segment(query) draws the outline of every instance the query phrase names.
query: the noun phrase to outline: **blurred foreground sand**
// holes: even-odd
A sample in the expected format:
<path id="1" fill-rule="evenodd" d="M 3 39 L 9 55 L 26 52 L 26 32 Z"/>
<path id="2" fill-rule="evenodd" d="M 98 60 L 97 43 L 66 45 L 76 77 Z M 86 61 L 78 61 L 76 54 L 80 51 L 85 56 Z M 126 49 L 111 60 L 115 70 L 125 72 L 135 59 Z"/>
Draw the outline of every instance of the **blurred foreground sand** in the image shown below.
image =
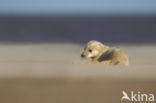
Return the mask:
<path id="1" fill-rule="evenodd" d="M 156 94 L 156 53 L 156 45 L 113 45 L 121 48 L 127 51 L 130 57 L 130 64 L 128 67 L 124 66 L 111 66 L 92 64 L 89 65 L 85 64 L 81 64 L 82 61 L 79 56 L 83 49 L 83 45 L 73 44 L 0 44 L 0 103 L 115 103 L 113 102 L 119 103 L 122 96 L 122 92 L 123 90 L 128 92 L 132 90 L 138 92 L 136 91 L 140 91 L 143 93 L 152 93 Z M 78 64 L 72 64 L 72 61 L 76 61 Z"/>

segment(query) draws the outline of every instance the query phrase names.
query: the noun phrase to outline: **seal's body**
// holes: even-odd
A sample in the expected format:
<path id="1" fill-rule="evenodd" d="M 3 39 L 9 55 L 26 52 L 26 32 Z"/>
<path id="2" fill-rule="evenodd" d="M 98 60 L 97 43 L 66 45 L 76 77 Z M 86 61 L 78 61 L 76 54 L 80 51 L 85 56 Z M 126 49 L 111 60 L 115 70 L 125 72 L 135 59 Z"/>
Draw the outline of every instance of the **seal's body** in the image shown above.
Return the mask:
<path id="1" fill-rule="evenodd" d="M 128 56 L 125 51 L 122 50 L 118 48 L 111 48 L 97 41 L 93 40 L 91 41 L 89 41 L 85 47 L 83 53 L 82 52 L 81 57 L 86 58 L 91 58 L 92 60 L 93 61 L 89 63 L 98 63 L 107 64 L 111 64 L 115 65 L 120 64 L 128 65 L 129 64 L 129 60 Z"/>

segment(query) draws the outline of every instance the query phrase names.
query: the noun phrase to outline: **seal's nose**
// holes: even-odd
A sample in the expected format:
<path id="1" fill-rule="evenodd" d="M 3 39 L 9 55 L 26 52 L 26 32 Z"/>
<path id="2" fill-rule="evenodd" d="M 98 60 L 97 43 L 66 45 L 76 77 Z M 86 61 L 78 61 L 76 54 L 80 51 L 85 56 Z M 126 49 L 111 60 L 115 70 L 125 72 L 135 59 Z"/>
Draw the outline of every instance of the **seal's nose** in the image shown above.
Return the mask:
<path id="1" fill-rule="evenodd" d="M 82 58 L 85 57 L 82 53 L 81 56 Z"/>

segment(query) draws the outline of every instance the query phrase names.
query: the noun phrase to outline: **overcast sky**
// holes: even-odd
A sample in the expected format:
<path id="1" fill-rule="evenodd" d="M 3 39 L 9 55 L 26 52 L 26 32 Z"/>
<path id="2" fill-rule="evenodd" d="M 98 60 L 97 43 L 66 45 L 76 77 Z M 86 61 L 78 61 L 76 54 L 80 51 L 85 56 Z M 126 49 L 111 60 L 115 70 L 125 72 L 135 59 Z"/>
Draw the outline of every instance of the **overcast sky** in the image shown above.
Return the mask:
<path id="1" fill-rule="evenodd" d="M 9 14 L 9 15 L 24 14 L 128 14 L 147 15 L 156 15 L 156 0 L 0 0 L 0 15 Z"/>

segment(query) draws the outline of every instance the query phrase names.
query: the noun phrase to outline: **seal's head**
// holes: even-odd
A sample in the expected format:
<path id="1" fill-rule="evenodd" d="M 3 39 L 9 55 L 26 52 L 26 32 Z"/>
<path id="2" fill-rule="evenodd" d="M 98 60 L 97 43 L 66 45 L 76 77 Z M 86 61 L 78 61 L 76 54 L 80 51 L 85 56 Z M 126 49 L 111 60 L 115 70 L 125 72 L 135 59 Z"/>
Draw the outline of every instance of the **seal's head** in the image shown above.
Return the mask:
<path id="1" fill-rule="evenodd" d="M 101 55 L 103 52 L 107 51 L 109 47 L 108 47 L 97 41 L 93 40 L 91 41 L 89 41 L 85 47 L 83 53 L 81 55 L 82 58 L 92 58 L 92 59 L 96 58 L 96 57 Z"/>

